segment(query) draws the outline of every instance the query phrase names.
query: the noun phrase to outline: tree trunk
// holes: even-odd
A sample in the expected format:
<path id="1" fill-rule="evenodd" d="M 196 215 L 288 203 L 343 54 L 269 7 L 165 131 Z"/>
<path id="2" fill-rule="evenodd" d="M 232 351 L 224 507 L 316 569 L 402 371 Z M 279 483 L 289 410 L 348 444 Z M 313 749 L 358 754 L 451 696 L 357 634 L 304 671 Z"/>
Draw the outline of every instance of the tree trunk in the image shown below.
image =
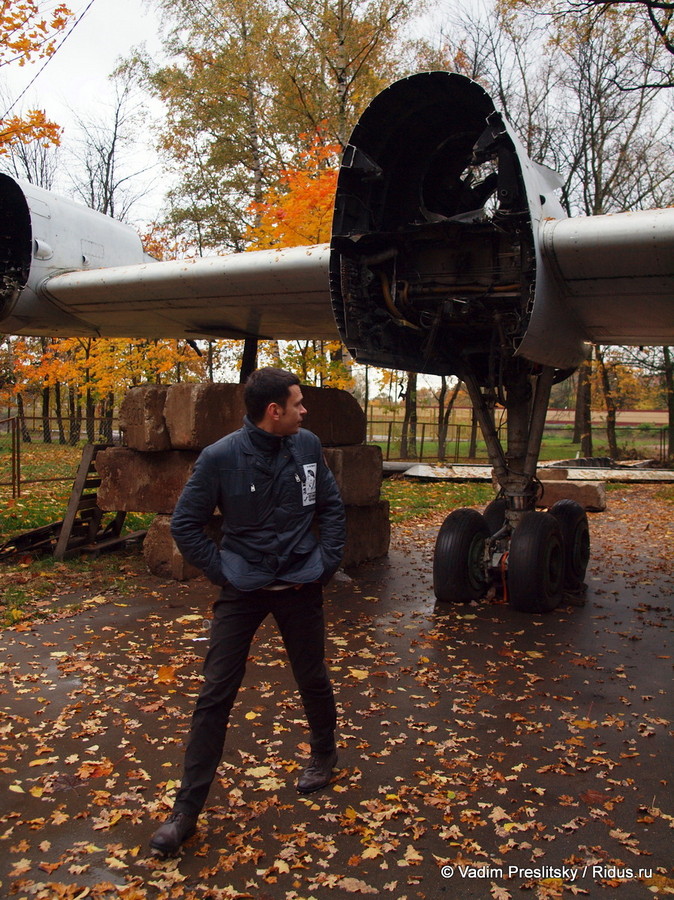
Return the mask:
<path id="1" fill-rule="evenodd" d="M 213 339 L 208 341 L 207 362 L 207 366 L 208 380 L 210 383 L 214 383 L 214 343 Z"/>
<path id="2" fill-rule="evenodd" d="M 442 376 L 441 389 L 438 399 L 438 418 L 437 422 L 438 432 L 438 461 L 444 461 L 446 457 L 446 443 L 450 416 L 461 386 L 461 381 L 457 382 L 445 407 L 445 400 L 448 386 L 446 376 Z"/>
<path id="3" fill-rule="evenodd" d="M 61 391 L 60 384 L 56 382 L 54 391 L 55 411 L 60 445 L 65 445 L 66 443 L 62 410 Z"/>
<path id="4" fill-rule="evenodd" d="M 272 360 L 272 365 L 279 367 L 281 366 L 281 355 L 279 341 L 277 340 L 271 340 L 267 342 L 267 348 Z"/>
<path id="5" fill-rule="evenodd" d="M 613 459 L 619 458 L 620 453 L 617 443 L 616 428 L 617 412 L 617 408 L 610 381 L 610 376 L 605 361 L 604 355 L 601 347 L 598 344 L 595 348 L 595 352 L 601 378 L 602 389 L 607 413 L 606 426 L 607 439 L 610 457 Z"/>
<path id="6" fill-rule="evenodd" d="M 666 345 L 663 349 L 666 392 L 668 415 L 667 440 L 668 444 L 667 451 L 668 458 L 674 456 L 674 360 L 672 356 L 672 348 Z"/>
<path id="7" fill-rule="evenodd" d="M 22 394 L 18 393 L 16 396 L 17 410 L 23 443 L 31 443 L 31 436 L 26 423 L 24 406 Z"/>
<path id="8" fill-rule="evenodd" d="M 82 414 L 81 405 L 78 400 L 75 388 L 71 387 L 69 391 L 68 405 L 69 409 L 69 442 L 70 446 L 76 446 L 79 441 L 80 437 Z"/>
<path id="9" fill-rule="evenodd" d="M 109 392 L 101 403 L 100 438 L 106 443 L 113 444 L 113 425 L 114 403 L 115 397 L 113 392 Z"/>
<path id="10" fill-rule="evenodd" d="M 63 415 L 61 389 L 61 385 L 57 382 L 54 386 L 54 408 L 58 438 L 58 442 L 62 445 L 66 443 L 64 429 Z"/>
<path id="11" fill-rule="evenodd" d="M 400 452 L 401 458 L 405 459 L 410 458 L 417 458 L 417 412 L 416 408 L 417 392 L 417 374 L 412 372 L 407 372 L 407 387 L 404 395 L 405 403 L 404 416 L 402 426 L 401 445 Z"/>
<path id="12" fill-rule="evenodd" d="M 90 387 L 87 387 L 85 397 L 85 408 L 86 428 L 87 440 L 90 444 L 95 442 L 95 405 Z M 87 381 L 89 378 L 89 374 L 87 370 Z"/>
<path id="13" fill-rule="evenodd" d="M 42 418 L 43 440 L 44 443 L 52 443 L 51 433 L 50 412 L 50 389 L 48 385 L 44 385 L 41 392 L 42 400 Z"/>
<path id="14" fill-rule="evenodd" d="M 592 457 L 592 431 L 591 408 L 591 385 L 590 381 L 591 363 L 591 354 L 586 361 L 579 367 L 573 443 L 580 443 L 582 457 Z"/>
<path id="15" fill-rule="evenodd" d="M 50 412 L 50 389 L 48 384 L 44 383 L 41 391 L 42 407 L 42 421 L 43 443 L 51 443 L 51 425 L 49 416 Z M 49 339 L 42 337 L 40 342 L 43 358 L 47 352 L 49 343 Z"/>

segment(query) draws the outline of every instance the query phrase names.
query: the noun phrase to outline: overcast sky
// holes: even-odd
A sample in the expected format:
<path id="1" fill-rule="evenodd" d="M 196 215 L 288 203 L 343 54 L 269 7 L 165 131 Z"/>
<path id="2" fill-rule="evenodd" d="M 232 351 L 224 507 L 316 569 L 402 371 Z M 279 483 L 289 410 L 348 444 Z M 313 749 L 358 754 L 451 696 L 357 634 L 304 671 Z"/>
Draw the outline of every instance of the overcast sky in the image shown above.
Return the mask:
<path id="1" fill-rule="evenodd" d="M 132 48 L 145 42 L 152 51 L 159 46 L 156 36 L 156 15 L 143 0 L 94 0 L 90 7 L 42 71 L 44 60 L 22 66 L 12 65 L 3 67 L 0 76 L 9 89 L 12 99 L 17 97 L 27 86 L 28 91 L 19 103 L 22 108 L 36 107 L 44 108 L 55 121 L 65 124 L 71 119 L 71 108 L 83 114 L 99 105 L 101 100 L 111 94 L 107 76 L 114 70 L 117 59 L 128 54 Z M 69 5 L 77 20 L 89 4 L 90 0 L 70 0 Z M 36 81 L 29 87 L 29 83 L 37 75 Z"/>
<path id="2" fill-rule="evenodd" d="M 67 0 L 75 20 L 84 15 L 39 75 L 20 102 L 23 108 L 45 108 L 50 117 L 65 126 L 71 119 L 71 109 L 75 109 L 84 117 L 89 109 L 95 110 L 100 101 L 111 94 L 107 78 L 114 68 L 118 59 L 127 56 L 134 47 L 144 43 L 154 54 L 161 48 L 157 33 L 158 14 L 148 0 Z M 28 85 L 45 63 L 39 62 L 20 67 L 16 65 L 4 66 L 0 71 L 0 85 L 6 84 L 10 92 L 11 99 L 15 99 Z M 431 22 L 453 5 L 453 0 L 435 0 L 432 9 L 424 21 Z M 478 0 L 459 0 L 462 6 L 473 4 Z M 47 0 L 45 7 L 52 6 L 55 0 Z"/>
<path id="3" fill-rule="evenodd" d="M 109 76 L 121 58 L 128 56 L 134 48 L 144 44 L 153 55 L 159 55 L 161 44 L 158 35 L 158 13 L 149 0 L 67 0 L 74 17 L 66 32 L 67 36 L 47 63 L 43 60 L 22 66 L 8 65 L 0 68 L 0 95 L 4 103 L 0 115 L 6 113 L 8 104 L 20 98 L 12 111 L 16 113 L 33 108 L 44 109 L 50 119 L 64 127 L 64 143 L 67 147 L 79 134 L 73 123 L 75 115 L 84 120 L 100 118 L 112 102 L 114 91 Z M 136 204 L 131 214 L 133 219 L 150 219 L 155 217 L 161 201 L 161 179 L 157 174 L 157 185 L 146 203 Z M 148 159 L 156 164 L 156 153 L 151 149 L 152 135 L 149 129 L 144 135 L 146 148 L 139 147 L 139 164 L 133 169 L 140 169 Z M 437 0 L 433 5 L 433 16 L 440 16 L 455 0 Z M 44 7 L 53 6 L 57 0 L 45 0 Z M 477 0 L 460 0 L 463 5 Z"/>
<path id="4" fill-rule="evenodd" d="M 0 87 L 3 104 L 0 114 L 5 114 L 9 103 L 20 98 L 11 112 L 20 113 L 32 108 L 44 109 L 48 117 L 64 128 L 63 142 L 66 149 L 79 137 L 79 131 L 74 124 L 75 116 L 85 121 L 104 118 L 114 99 L 114 88 L 109 78 L 119 61 L 130 54 L 134 48 L 144 44 L 155 54 L 161 46 L 157 36 L 157 14 L 145 0 L 69 0 L 68 5 L 74 16 L 55 54 L 47 61 L 37 61 L 24 66 L 8 65 L 0 68 Z M 133 222 L 148 221 L 156 217 L 162 204 L 164 190 L 152 146 L 153 136 L 149 128 L 143 135 L 136 152 L 128 161 L 133 172 L 153 165 L 157 171 L 148 173 L 147 178 L 151 186 L 148 196 L 135 204 L 130 213 Z M 71 193 L 67 183 L 68 153 L 63 158 L 61 177 L 57 178 L 56 191 Z M 51 6 L 56 0 L 50 0 L 45 6 Z"/>

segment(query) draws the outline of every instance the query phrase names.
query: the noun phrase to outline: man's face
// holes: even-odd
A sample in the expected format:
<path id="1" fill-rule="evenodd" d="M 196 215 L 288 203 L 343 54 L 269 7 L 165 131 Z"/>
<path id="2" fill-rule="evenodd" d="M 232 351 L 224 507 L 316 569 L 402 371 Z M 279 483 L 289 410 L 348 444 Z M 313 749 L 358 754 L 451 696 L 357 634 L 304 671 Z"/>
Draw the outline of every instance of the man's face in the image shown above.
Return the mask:
<path id="1" fill-rule="evenodd" d="M 289 394 L 284 407 L 276 405 L 278 414 L 274 421 L 274 433 L 281 435 L 287 435 L 296 434 L 300 429 L 303 419 L 307 412 L 303 404 L 303 396 L 299 385 L 291 385 L 289 389 Z"/>

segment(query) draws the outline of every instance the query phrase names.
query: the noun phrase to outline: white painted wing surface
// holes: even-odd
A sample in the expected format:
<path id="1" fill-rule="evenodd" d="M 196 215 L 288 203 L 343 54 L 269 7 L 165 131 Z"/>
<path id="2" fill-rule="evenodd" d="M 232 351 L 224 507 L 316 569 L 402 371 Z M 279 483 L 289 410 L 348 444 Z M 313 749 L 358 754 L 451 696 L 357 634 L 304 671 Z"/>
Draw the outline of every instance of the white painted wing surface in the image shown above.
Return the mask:
<path id="1" fill-rule="evenodd" d="M 664 345 L 674 343 L 674 208 L 668 208 L 588 217 L 580 217 L 547 221 L 542 224 L 542 248 L 545 261 L 555 269 L 567 314 L 577 320 L 586 340 L 602 344 L 629 345 Z M 533 315 L 530 329 L 536 324 Z"/>
<path id="2" fill-rule="evenodd" d="M 272 250 L 63 273 L 51 277 L 42 285 L 40 293 L 99 335 L 109 337 L 163 338 L 170 337 L 204 337 L 243 338 L 249 336 L 274 339 L 334 339 L 338 337 L 330 302 L 328 274 L 329 245 Z"/>

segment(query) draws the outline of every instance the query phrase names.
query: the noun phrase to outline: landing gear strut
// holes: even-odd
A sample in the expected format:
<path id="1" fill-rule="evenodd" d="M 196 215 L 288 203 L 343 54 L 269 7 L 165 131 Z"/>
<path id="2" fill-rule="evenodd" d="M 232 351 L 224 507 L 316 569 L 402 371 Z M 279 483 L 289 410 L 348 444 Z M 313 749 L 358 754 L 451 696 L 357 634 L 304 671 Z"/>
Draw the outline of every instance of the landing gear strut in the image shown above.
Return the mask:
<path id="1" fill-rule="evenodd" d="M 564 500 L 554 504 L 548 512 L 535 511 L 539 486 L 536 473 L 546 413 L 556 370 L 543 366 L 535 371 L 516 365 L 504 376 L 498 392 L 484 388 L 470 375 L 464 377 L 502 494 L 481 513 L 471 509 L 457 509 L 447 517 L 438 534 L 434 557 L 434 589 L 438 600 L 448 602 L 469 602 L 482 596 L 492 581 L 505 581 L 508 600 L 514 608 L 529 612 L 548 612 L 559 604 L 565 591 L 579 591 L 582 587 L 589 556 L 589 530 L 584 509 L 574 501 Z M 494 411 L 497 401 L 507 408 L 507 452 L 503 449 L 495 423 Z"/>

